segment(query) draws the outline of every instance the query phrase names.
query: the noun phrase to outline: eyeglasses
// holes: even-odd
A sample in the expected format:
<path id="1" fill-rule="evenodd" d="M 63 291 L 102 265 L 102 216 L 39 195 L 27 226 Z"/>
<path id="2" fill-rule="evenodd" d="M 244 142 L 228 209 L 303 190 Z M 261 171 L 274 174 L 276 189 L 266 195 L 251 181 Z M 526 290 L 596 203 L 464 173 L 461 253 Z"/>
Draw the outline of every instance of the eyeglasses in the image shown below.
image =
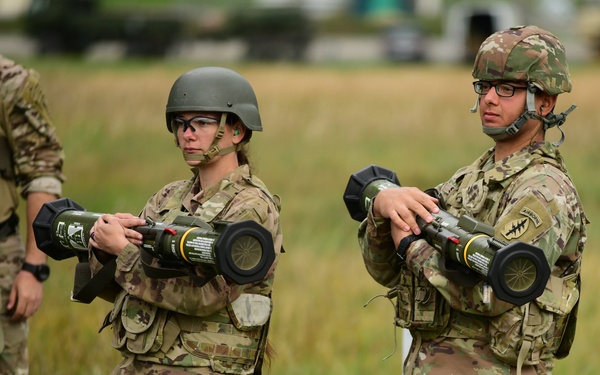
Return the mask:
<path id="1" fill-rule="evenodd" d="M 186 120 L 182 118 L 172 118 L 170 122 L 171 123 L 171 127 L 175 132 L 179 127 L 183 126 L 184 133 L 189 127 L 194 133 L 198 129 L 210 125 L 219 124 L 219 120 L 211 117 L 201 116 L 197 116 L 190 119 Z"/>
<path id="2" fill-rule="evenodd" d="M 473 82 L 474 90 L 477 94 L 482 95 L 486 95 L 493 86 L 498 96 L 503 97 L 512 97 L 517 89 L 527 89 L 527 86 L 514 86 L 510 84 L 506 83 L 499 83 L 493 84 L 489 82 L 485 81 L 477 81 Z"/>

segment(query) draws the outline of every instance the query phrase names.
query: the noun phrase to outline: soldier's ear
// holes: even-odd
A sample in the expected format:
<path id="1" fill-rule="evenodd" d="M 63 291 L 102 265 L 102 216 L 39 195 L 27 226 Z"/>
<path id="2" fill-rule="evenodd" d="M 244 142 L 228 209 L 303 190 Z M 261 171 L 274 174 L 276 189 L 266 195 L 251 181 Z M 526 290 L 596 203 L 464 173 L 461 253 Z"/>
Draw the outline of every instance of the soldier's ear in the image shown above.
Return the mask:
<path id="1" fill-rule="evenodd" d="M 244 126 L 240 126 L 239 124 L 234 128 L 233 133 L 233 138 L 234 136 L 233 143 L 235 144 L 239 144 L 243 140 L 245 135 L 246 129 Z"/>
<path id="2" fill-rule="evenodd" d="M 549 113 L 553 111 L 557 101 L 557 96 L 555 95 L 549 95 L 545 93 L 541 93 L 540 115 L 544 117 L 548 115 Z"/>

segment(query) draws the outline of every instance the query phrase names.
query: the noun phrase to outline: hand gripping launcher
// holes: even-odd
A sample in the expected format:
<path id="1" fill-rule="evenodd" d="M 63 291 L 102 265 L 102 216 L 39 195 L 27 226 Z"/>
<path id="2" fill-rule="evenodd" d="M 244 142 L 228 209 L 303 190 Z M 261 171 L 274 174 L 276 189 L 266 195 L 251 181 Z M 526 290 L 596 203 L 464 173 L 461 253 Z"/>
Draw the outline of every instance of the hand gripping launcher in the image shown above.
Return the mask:
<path id="1" fill-rule="evenodd" d="M 417 223 L 421 229 L 423 237 L 432 246 L 440 251 L 453 261 L 474 271 L 485 278 L 498 298 L 504 301 L 520 306 L 542 295 L 550 274 L 550 268 L 542 250 L 530 244 L 519 242 L 506 243 L 494 238 L 494 228 L 465 215 L 458 218 L 441 209 L 438 214 L 432 214 L 434 218 L 433 223 L 427 223 L 421 218 L 417 216 Z M 378 166 L 371 165 L 354 174 L 350 178 L 344 193 L 344 200 L 350 215 L 354 220 L 361 221 L 365 219 L 375 196 L 384 189 L 401 186 L 394 172 Z"/>

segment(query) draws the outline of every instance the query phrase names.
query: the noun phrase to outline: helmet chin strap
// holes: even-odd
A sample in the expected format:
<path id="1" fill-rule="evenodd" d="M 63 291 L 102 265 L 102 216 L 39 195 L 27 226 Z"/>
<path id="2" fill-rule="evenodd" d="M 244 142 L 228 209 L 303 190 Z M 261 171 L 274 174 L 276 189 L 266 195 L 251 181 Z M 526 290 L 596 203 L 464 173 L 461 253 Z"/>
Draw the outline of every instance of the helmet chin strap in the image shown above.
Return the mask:
<path id="1" fill-rule="evenodd" d="M 214 139 L 208 151 L 202 154 L 189 154 L 182 151 L 184 159 L 187 161 L 200 161 L 199 166 L 207 164 L 211 160 L 215 157 L 220 155 L 224 155 L 229 153 L 238 151 L 242 147 L 242 143 L 221 149 L 218 145 L 219 140 L 223 137 L 225 131 L 225 127 L 227 116 L 227 112 L 222 112 L 221 117 L 218 129 Z"/>
<path id="2" fill-rule="evenodd" d="M 532 118 L 542 121 L 545 130 L 555 126 L 558 128 L 561 133 L 561 139 L 553 144 L 556 148 L 564 142 L 565 138 L 564 132 L 560 127 L 566 120 L 567 115 L 571 113 L 577 106 L 573 105 L 565 111 L 557 115 L 551 112 L 545 117 L 540 116 L 535 109 L 535 94 L 538 89 L 536 86 L 529 82 L 527 89 L 526 103 L 527 107 L 526 109 L 511 125 L 503 127 L 495 127 L 493 128 L 482 125 L 482 131 L 496 141 L 502 140 L 516 133 Z M 477 112 L 480 98 L 478 95 L 475 105 L 470 111 L 473 113 Z"/>

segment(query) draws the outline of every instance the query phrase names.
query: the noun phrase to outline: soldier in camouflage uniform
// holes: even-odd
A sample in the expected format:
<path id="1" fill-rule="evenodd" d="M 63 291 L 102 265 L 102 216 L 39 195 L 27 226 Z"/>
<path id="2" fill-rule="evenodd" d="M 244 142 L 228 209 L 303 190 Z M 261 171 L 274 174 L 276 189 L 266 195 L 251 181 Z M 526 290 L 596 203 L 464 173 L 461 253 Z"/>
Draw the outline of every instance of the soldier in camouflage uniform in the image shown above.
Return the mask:
<path id="1" fill-rule="evenodd" d="M 146 222 L 127 214 L 105 215 L 92 227 L 90 243 L 93 247 L 91 266 L 95 273 L 108 255 L 117 256 L 115 279 L 120 288 L 114 300 L 114 307 L 104 323 L 113 325 L 113 346 L 121 351 L 125 358 L 112 374 L 260 374 L 267 343 L 267 333 L 272 306 L 271 295 L 275 267 L 281 251 L 282 237 L 279 215 L 279 198 L 271 194 L 263 182 L 250 171 L 244 145 L 250 140 L 253 131 L 263 131 L 255 95 L 249 83 L 238 73 L 224 68 L 208 67 L 191 70 L 179 77 L 171 89 L 166 110 L 166 123 L 193 174 L 191 179 L 169 183 L 149 199 L 139 217 L 169 223 L 181 215 L 194 215 L 206 222 L 254 220 L 271 232 L 275 247 L 276 260 L 263 281 L 239 286 L 219 274 L 201 287 L 194 284 L 193 275 L 203 276 L 201 267 L 192 267 L 191 274 L 162 278 L 150 278 L 145 273 L 140 256 L 141 235 L 129 228 Z M 165 270 L 155 260 L 152 264 L 155 271 Z"/>
<path id="2" fill-rule="evenodd" d="M 52 124 L 37 73 L 18 64 L 0 55 L 0 268 L 0 289 L 2 294 L 0 310 L 0 374 L 28 374 L 27 338 L 28 330 L 27 318 L 31 317 L 41 305 L 43 294 L 43 282 L 49 275 L 45 254 L 37 248 L 32 230 L 32 222 L 43 203 L 57 199 L 60 195 L 64 178 L 62 174 L 63 151 Z M 19 193 L 26 202 L 26 219 L 27 237 L 24 245 L 20 235 L 16 210 L 19 203 Z"/>
<path id="3" fill-rule="evenodd" d="M 474 87 L 478 97 L 473 113 L 478 107 L 484 133 L 495 141 L 495 145 L 472 164 L 458 170 L 448 181 L 437 186 L 432 194 L 426 194 L 417 188 L 403 187 L 382 190 L 376 197 L 367 218 L 359 227 L 359 240 L 367 270 L 381 285 L 395 288 L 392 294 L 398 297 L 396 324 L 410 330 L 413 340 L 404 367 L 404 374 L 551 374 L 555 359 L 567 356 L 573 340 L 580 287 L 581 258 L 586 240 L 586 218 L 578 195 L 557 147 L 565 139 L 561 127 L 573 106 L 561 114 L 554 114 L 557 95 L 572 90 L 564 48 L 554 35 L 533 26 L 512 28 L 492 34 L 481 45 L 473 67 Z M 483 279 L 456 277 L 455 267 L 445 261 L 446 257 L 418 236 L 421 232 L 416 222 L 417 215 L 429 223 L 434 219 L 430 213 L 439 213 L 438 204 L 455 216 L 467 215 L 494 227 L 496 238 L 508 242 L 517 240 L 530 243 L 542 249 L 551 268 L 551 276 L 542 295 L 530 303 L 518 306 L 499 300 Z M 546 129 L 558 126 L 562 136 L 556 144 L 545 141 Z"/>

